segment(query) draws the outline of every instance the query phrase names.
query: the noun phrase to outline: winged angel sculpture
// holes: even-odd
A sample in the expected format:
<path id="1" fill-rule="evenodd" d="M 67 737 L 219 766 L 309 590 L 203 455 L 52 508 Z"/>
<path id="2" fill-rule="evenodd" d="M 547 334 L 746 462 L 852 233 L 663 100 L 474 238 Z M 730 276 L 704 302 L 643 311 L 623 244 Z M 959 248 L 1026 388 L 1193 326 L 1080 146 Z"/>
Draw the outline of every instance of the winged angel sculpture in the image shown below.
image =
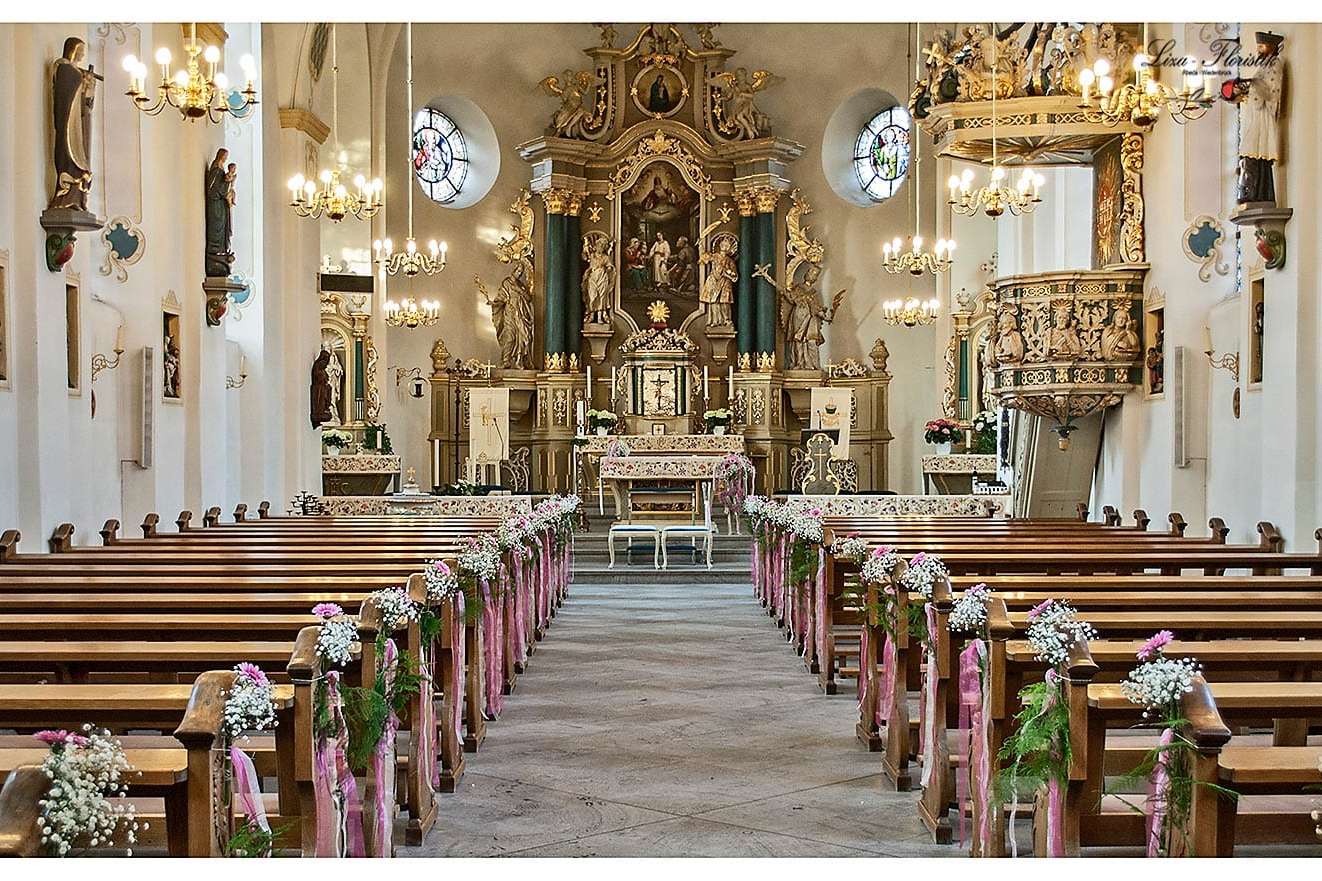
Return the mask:
<path id="1" fill-rule="evenodd" d="M 722 71 L 711 75 L 708 80 L 718 91 L 713 100 L 720 102 L 715 109 L 719 111 L 720 131 L 741 140 L 758 138 L 770 134 L 770 118 L 756 107 L 755 100 L 758 92 L 781 82 L 782 78 L 762 69 L 750 71 L 741 66 L 733 71 Z"/>
<path id="2" fill-rule="evenodd" d="M 539 86 L 546 94 L 561 98 L 561 105 L 552 118 L 551 127 L 557 136 L 574 139 L 586 137 L 585 127 L 593 118 L 593 109 L 585 102 L 585 98 L 592 93 L 596 78 L 592 71 L 566 69 L 561 75 L 549 75 L 540 81 Z"/>

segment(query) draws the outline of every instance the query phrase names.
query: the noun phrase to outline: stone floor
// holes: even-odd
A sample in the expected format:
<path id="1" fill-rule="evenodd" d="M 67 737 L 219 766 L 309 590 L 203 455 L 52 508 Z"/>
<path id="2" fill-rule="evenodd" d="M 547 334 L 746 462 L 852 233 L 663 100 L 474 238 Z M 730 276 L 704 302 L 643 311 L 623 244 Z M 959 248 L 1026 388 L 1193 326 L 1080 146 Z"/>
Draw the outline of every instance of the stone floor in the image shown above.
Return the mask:
<path id="1" fill-rule="evenodd" d="M 881 782 L 878 756 L 868 754 L 854 740 L 855 701 L 852 695 L 824 696 L 754 600 L 747 585 L 683 584 L 630 583 L 626 569 L 616 584 L 576 585 L 478 754 L 470 755 L 459 793 L 442 797 L 438 822 L 424 847 L 401 849 L 400 856 L 957 856 L 956 848 L 931 845 L 915 811 L 916 794 L 888 792 Z"/>

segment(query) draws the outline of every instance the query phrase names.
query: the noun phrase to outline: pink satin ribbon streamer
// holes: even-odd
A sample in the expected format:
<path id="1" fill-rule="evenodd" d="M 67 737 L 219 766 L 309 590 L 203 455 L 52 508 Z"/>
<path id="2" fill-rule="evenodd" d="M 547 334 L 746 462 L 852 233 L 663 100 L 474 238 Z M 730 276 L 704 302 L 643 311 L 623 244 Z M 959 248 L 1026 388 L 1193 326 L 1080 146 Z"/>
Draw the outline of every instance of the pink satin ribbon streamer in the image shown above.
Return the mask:
<path id="1" fill-rule="evenodd" d="M 898 652 L 895 642 L 890 635 L 886 633 L 883 644 L 882 679 L 880 692 L 878 696 L 877 719 L 879 724 L 887 721 L 896 700 Z"/>
<path id="2" fill-rule="evenodd" d="M 981 639 L 973 639 L 960 655 L 959 685 L 960 707 L 959 727 L 963 734 L 962 740 L 966 745 L 966 771 L 957 776 L 957 800 L 960 805 L 960 842 L 964 842 L 967 825 L 962 805 L 967 798 L 974 804 L 978 824 L 972 831 L 984 854 L 991 842 L 991 777 L 990 730 L 987 723 L 990 717 L 990 691 L 984 687 L 983 674 L 988 645 Z"/>
<path id="3" fill-rule="evenodd" d="M 479 585 L 483 602 L 482 617 L 484 658 L 479 659 L 485 672 L 485 714 L 489 720 L 498 718 L 503 709 L 503 684 L 504 680 L 503 663 L 503 614 L 499 596 L 494 596 L 489 582 L 483 578 Z"/>
<path id="4" fill-rule="evenodd" d="M 396 796 L 396 741 L 400 720 L 391 709 L 384 730 L 371 759 L 369 771 L 374 785 L 371 815 L 368 819 L 372 831 L 367 855 L 374 857 L 387 857 L 392 855 L 392 839 L 394 812 Z M 393 639 L 387 638 L 381 663 L 386 694 L 390 695 L 398 669 L 398 651 Z"/>
<path id="5" fill-rule="evenodd" d="M 320 738 L 314 751 L 314 792 L 317 826 L 315 855 L 321 857 L 364 856 L 366 850 L 363 835 L 362 800 L 347 759 L 348 737 L 339 690 L 340 672 L 330 671 L 325 674 L 329 709 L 336 732 L 333 738 Z"/>
<path id="6" fill-rule="evenodd" d="M 229 753 L 234 791 L 239 800 L 248 825 L 255 825 L 267 832 L 271 832 L 260 789 L 259 780 L 254 764 L 246 752 L 236 746 L 231 745 Z"/>
<path id="7" fill-rule="evenodd" d="M 1174 728 L 1165 728 L 1158 742 L 1159 756 L 1148 782 L 1148 797 L 1145 803 L 1147 842 L 1147 857 L 1161 857 L 1163 830 L 1171 784 L 1167 759 L 1168 749 L 1175 736 Z"/>
<path id="8" fill-rule="evenodd" d="M 936 754 L 936 704 L 938 681 L 937 658 L 933 647 L 925 651 L 926 657 L 920 715 L 921 722 L 920 729 L 922 740 L 920 751 L 923 756 L 923 765 L 920 784 L 925 788 L 929 785 L 935 772 Z M 936 637 L 936 615 L 934 605 L 929 601 L 924 607 L 929 644 L 935 647 Z"/>
<path id="9" fill-rule="evenodd" d="M 461 743 L 463 739 L 463 717 L 466 658 L 466 640 L 465 631 L 466 597 L 461 591 L 455 597 L 454 625 L 450 634 L 450 648 L 452 656 L 451 679 L 447 686 L 451 692 L 447 696 L 451 718 L 450 722 L 455 732 L 456 741 Z"/>
<path id="10" fill-rule="evenodd" d="M 827 657 L 827 636 L 825 623 L 827 616 L 827 607 L 829 600 L 826 594 L 826 551 L 824 546 L 818 546 L 818 562 L 813 589 L 813 595 L 816 600 L 816 609 L 813 628 L 816 639 L 816 658 L 819 665 L 832 663 L 831 659 Z"/>

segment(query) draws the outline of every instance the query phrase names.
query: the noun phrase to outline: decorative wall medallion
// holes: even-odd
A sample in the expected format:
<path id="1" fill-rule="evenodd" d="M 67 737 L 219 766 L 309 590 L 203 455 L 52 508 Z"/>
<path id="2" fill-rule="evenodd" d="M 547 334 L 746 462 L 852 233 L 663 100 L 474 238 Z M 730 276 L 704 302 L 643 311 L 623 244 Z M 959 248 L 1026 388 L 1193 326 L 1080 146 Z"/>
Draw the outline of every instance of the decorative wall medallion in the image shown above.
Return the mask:
<path id="1" fill-rule="evenodd" d="M 640 111 L 655 119 L 663 119 L 674 115 L 684 106 L 690 94 L 688 84 L 683 75 L 677 68 L 667 64 L 654 64 L 642 68 L 635 77 L 630 90 L 631 97 Z"/>
<path id="2" fill-rule="evenodd" d="M 1229 265 L 1221 261 L 1220 249 L 1225 239 L 1224 230 L 1217 218 L 1206 214 L 1196 217 L 1184 231 L 1181 241 L 1182 249 L 1188 258 L 1199 265 L 1198 275 L 1201 281 L 1208 282 L 1213 271 L 1222 276 L 1229 274 Z"/>
<path id="3" fill-rule="evenodd" d="M 122 283 L 128 280 L 128 272 L 127 267 L 137 263 L 141 259 L 146 247 L 145 235 L 128 216 L 121 215 L 111 217 L 101 232 L 100 239 L 106 250 L 98 273 L 104 276 L 114 275 L 117 280 Z"/>
<path id="4" fill-rule="evenodd" d="M 229 298 L 230 308 L 228 314 L 235 320 L 241 320 L 244 308 L 252 306 L 255 301 L 255 281 L 249 277 L 235 274 L 230 276 L 230 280 L 243 286 L 242 290 L 231 292 Z"/>

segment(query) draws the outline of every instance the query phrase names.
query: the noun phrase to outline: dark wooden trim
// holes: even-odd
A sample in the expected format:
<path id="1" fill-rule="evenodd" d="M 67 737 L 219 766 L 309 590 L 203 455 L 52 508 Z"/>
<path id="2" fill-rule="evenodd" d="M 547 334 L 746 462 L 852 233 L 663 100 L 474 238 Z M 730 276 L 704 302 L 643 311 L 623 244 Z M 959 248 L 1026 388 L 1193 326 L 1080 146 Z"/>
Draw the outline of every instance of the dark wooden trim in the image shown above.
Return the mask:
<path id="1" fill-rule="evenodd" d="M 1106 526 L 1117 527 L 1121 525 L 1122 519 L 1118 511 L 1114 506 L 1108 505 L 1103 507 L 1103 521 Z"/>
<path id="2" fill-rule="evenodd" d="M 1209 519 L 1209 527 L 1213 542 L 1219 544 L 1225 544 L 1229 531 L 1230 531 L 1222 517 L 1213 517 Z"/>
<path id="3" fill-rule="evenodd" d="M 264 500 L 258 505 L 258 515 L 259 519 L 266 519 L 269 517 L 270 501 Z"/>

